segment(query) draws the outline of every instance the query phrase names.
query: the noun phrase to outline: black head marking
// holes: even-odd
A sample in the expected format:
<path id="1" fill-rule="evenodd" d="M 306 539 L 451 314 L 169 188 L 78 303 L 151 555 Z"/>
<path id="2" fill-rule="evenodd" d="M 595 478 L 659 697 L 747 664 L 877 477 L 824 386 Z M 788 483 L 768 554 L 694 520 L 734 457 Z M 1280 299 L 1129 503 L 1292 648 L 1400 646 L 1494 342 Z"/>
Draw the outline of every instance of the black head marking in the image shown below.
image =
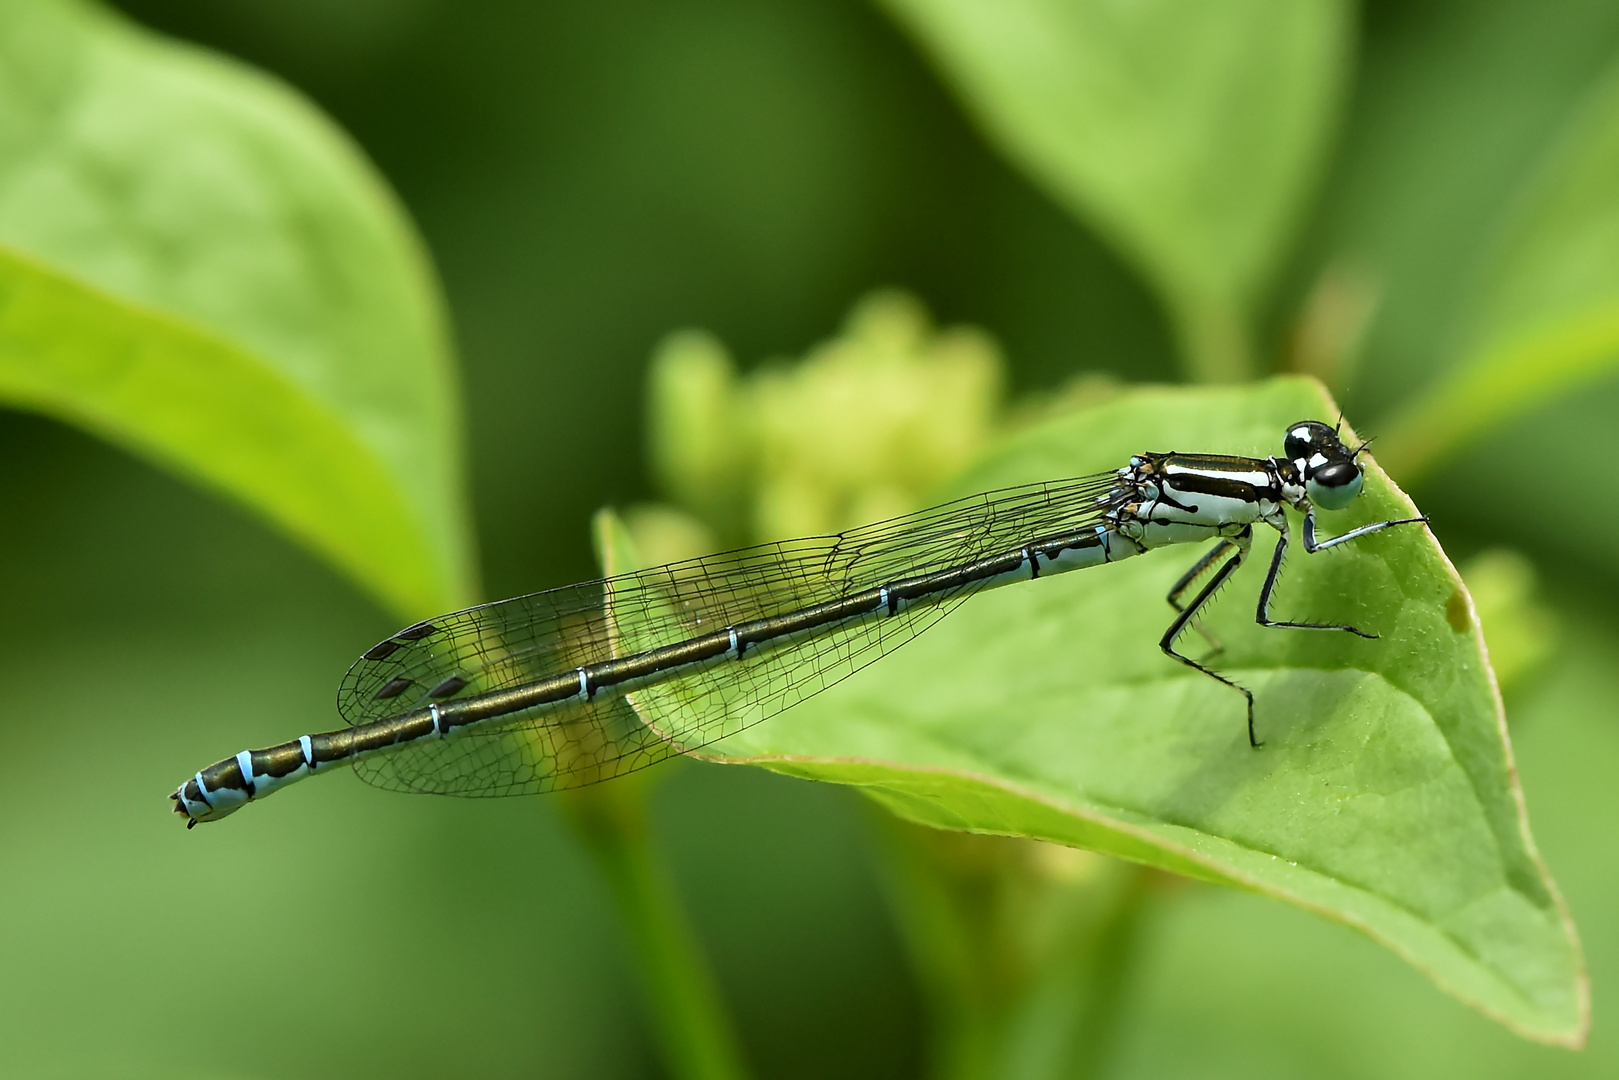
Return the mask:
<path id="1" fill-rule="evenodd" d="M 1284 452 L 1288 460 L 1294 461 L 1307 460 L 1317 454 L 1322 454 L 1330 458 L 1341 456 L 1345 451 L 1336 431 L 1320 421 L 1306 420 L 1290 425 L 1284 437 Z"/>

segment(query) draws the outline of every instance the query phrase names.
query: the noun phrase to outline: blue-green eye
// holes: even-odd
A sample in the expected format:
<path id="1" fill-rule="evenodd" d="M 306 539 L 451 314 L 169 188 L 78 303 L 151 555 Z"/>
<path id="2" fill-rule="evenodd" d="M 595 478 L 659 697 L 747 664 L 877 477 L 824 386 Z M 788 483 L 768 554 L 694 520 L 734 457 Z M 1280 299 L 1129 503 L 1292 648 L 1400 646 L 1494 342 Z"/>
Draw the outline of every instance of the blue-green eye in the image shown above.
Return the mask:
<path id="1" fill-rule="evenodd" d="M 1306 483 L 1306 491 L 1310 501 L 1320 508 L 1326 510 L 1337 510 L 1348 506 L 1361 492 L 1363 485 L 1363 475 L 1357 466 L 1349 462 L 1338 462 L 1319 468 L 1311 474 Z"/>

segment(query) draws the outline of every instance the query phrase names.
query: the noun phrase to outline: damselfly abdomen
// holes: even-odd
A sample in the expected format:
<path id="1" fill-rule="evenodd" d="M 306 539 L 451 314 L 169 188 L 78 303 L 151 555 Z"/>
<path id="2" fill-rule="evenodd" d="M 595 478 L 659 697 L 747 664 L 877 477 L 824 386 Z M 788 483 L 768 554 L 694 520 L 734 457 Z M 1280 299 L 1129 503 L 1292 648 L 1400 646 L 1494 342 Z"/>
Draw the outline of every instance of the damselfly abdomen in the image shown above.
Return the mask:
<path id="1" fill-rule="evenodd" d="M 1325 540 L 1316 536 L 1316 512 L 1349 506 L 1362 490 L 1361 448 L 1347 449 L 1333 426 L 1304 420 L 1285 431 L 1283 457 L 1255 458 L 1169 452 L 1137 455 L 1122 469 L 1070 480 L 1006 488 L 835 535 L 756 546 L 483 605 L 413 625 L 372 647 L 348 670 L 337 703 L 348 728 L 232 756 L 197 773 L 174 793 L 174 810 L 189 822 L 211 821 L 296 780 L 338 764 L 351 764 L 368 783 L 393 790 L 471 796 L 540 793 L 615 777 L 734 734 L 839 681 L 912 638 L 978 591 L 1122 559 L 1171 544 L 1216 540 L 1167 595 L 1177 613 L 1158 643 L 1168 656 L 1240 692 L 1246 700 L 1249 741 L 1258 748 L 1251 691 L 1174 648 L 1179 636 L 1248 556 L 1256 523 L 1281 533 L 1259 596 L 1256 621 L 1266 626 L 1375 635 L 1345 624 L 1272 621 L 1270 602 L 1289 542 L 1288 505 L 1303 512 L 1302 546 L 1310 553 L 1422 517 L 1377 522 Z"/>

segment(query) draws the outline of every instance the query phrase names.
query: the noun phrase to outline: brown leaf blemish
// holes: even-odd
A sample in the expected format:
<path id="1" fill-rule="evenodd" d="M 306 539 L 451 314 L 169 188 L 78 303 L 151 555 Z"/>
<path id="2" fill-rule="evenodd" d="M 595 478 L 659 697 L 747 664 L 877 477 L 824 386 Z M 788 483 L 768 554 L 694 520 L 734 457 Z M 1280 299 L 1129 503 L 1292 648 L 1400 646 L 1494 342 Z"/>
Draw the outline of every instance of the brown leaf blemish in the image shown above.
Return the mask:
<path id="1" fill-rule="evenodd" d="M 1453 629 L 1458 632 L 1467 632 L 1472 626 L 1471 606 L 1468 596 L 1461 587 L 1456 587 L 1446 604 L 1446 612 L 1447 620 Z"/>

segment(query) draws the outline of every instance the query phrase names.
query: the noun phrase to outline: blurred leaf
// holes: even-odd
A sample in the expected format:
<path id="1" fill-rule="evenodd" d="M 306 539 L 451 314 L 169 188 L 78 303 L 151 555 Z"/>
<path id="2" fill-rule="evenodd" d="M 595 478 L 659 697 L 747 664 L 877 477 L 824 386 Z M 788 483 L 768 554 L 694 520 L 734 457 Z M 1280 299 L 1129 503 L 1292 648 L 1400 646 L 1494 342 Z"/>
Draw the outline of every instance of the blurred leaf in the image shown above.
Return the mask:
<path id="1" fill-rule="evenodd" d="M 1581 384 L 1610 375 L 1619 364 L 1619 67 L 1614 67 L 1545 164 L 1506 243 L 1497 254 L 1476 308 L 1471 344 L 1454 370 L 1391 420 L 1379 444 L 1380 457 L 1403 479 L 1414 481 L 1479 436 Z"/>
<path id="2" fill-rule="evenodd" d="M 29 0 L 0 7 L 0 401 L 66 420 L 238 499 L 341 568 L 404 618 L 453 607 L 472 599 L 476 586 L 462 483 L 457 393 L 439 299 L 423 251 L 394 199 L 353 146 L 307 103 L 276 83 L 221 58 L 159 40 L 89 5 L 63 0 Z"/>
<path id="3" fill-rule="evenodd" d="M 1461 580 L 1425 531 L 1408 527 L 1367 538 L 1318 559 L 1296 554 L 1280 589 L 1278 610 L 1288 617 L 1342 619 L 1382 634 L 1379 640 L 1267 630 L 1253 625 L 1247 601 L 1257 590 L 1266 552 L 1258 551 L 1233 591 L 1245 601 L 1218 609 L 1209 621 L 1226 646 L 1220 666 L 1255 690 L 1263 752 L 1248 749 L 1239 696 L 1161 656 L 1155 644 L 1170 616 L 1162 598 L 1194 552 L 1152 553 L 1117 566 L 986 594 L 871 672 L 832 688 L 784 715 L 707 748 L 716 760 L 754 762 L 801 777 L 858 785 L 903 816 L 938 826 L 1054 840 L 1273 895 L 1361 928 L 1472 1005 L 1530 1038 L 1575 1045 L 1584 1039 L 1585 983 L 1571 925 L 1531 842 L 1479 633 Z M 1196 449 L 1261 455 L 1275 449 L 1285 425 L 1303 417 L 1335 415 L 1336 405 L 1310 380 L 1286 379 L 1238 390 L 1141 390 L 1027 431 L 967 476 L 957 490 L 974 491 L 1109 468 L 1142 449 Z M 1335 531 L 1412 511 L 1410 503 L 1374 466 L 1364 499 L 1326 523 Z"/>
<path id="4" fill-rule="evenodd" d="M 1461 568 L 1488 646 L 1491 665 L 1502 691 L 1508 691 L 1544 665 L 1557 651 L 1561 629 L 1555 612 L 1542 600 L 1535 566 L 1526 555 L 1512 549 L 1492 548 L 1475 555 Z"/>
<path id="5" fill-rule="evenodd" d="M 1112 240 L 1159 289 L 1177 325 L 1190 373 L 1204 380 L 1241 378 L 1253 368 L 1247 325 L 1318 171 L 1346 79 L 1352 34 L 1349 4 L 1331 0 L 1278 5 L 1257 0 L 1218 4 L 1170 0 L 1124 5 L 1087 0 L 882 0 L 931 54 L 991 140 L 1063 205 Z"/>
<path id="6" fill-rule="evenodd" d="M 722 342 L 707 332 L 691 330 L 672 333 L 657 346 L 648 371 L 647 407 L 649 467 L 660 490 L 678 505 L 697 514 L 729 536 L 740 530 L 742 487 L 749 458 L 736 451 L 744 412 L 739 408 L 736 366 Z"/>

